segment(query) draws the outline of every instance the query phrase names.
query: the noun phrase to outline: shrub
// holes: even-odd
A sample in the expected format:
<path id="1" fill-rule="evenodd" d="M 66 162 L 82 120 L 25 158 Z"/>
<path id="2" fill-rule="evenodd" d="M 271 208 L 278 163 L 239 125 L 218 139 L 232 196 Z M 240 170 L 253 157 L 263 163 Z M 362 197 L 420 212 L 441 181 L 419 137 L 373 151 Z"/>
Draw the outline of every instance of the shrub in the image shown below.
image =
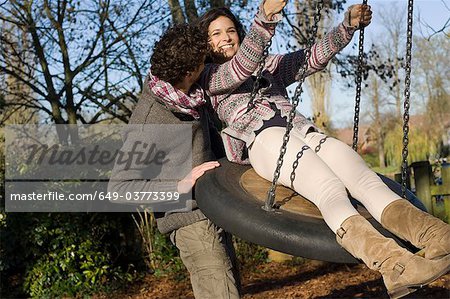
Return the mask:
<path id="1" fill-rule="evenodd" d="M 133 280 L 137 276 L 135 271 L 119 263 L 121 257 L 127 248 L 120 236 L 127 219 L 132 226 L 131 217 L 127 214 L 104 214 L 94 213 L 90 214 L 74 213 L 16 213 L 7 215 L 6 224 L 1 229 L 2 247 L 0 256 L 1 274 L 7 279 L 2 279 L 2 295 L 9 296 L 15 296 L 20 295 L 20 287 L 22 292 L 36 298 L 86 295 L 96 291 L 107 289 L 113 283 L 118 286 L 123 283 Z M 13 281 L 23 277 L 19 282 Z M 9 286 L 14 284 L 13 289 Z"/>
<path id="2" fill-rule="evenodd" d="M 241 268 L 253 268 L 258 265 L 262 263 L 268 263 L 268 249 L 264 247 L 248 242 L 237 237 L 233 237 L 233 242 L 236 250 L 236 254 L 239 264 Z"/>
<path id="3" fill-rule="evenodd" d="M 159 232 L 156 225 L 156 221 L 153 214 L 146 210 L 142 213 L 139 213 L 139 218 L 132 216 L 141 236 L 143 250 L 145 254 L 144 260 L 149 270 L 157 276 L 170 275 L 180 279 L 186 278 L 186 270 L 178 254 L 178 250 L 171 242 L 168 234 L 164 235 Z"/>

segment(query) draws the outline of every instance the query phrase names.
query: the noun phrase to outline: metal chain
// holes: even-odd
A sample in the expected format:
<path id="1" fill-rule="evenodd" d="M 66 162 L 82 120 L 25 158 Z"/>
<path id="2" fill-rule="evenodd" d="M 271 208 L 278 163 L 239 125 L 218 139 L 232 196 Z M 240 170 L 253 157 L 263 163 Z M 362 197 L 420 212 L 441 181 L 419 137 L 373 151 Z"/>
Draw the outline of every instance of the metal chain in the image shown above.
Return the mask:
<path id="1" fill-rule="evenodd" d="M 359 122 L 360 105 L 361 97 L 361 93 L 362 75 L 364 64 L 364 27 L 360 28 L 359 41 L 358 64 L 355 82 L 356 82 L 355 108 L 354 120 L 353 135 L 353 143 L 352 147 L 354 151 L 357 151 L 358 142 Z M 363 0 L 363 5 L 367 5 L 367 0 Z"/>
<path id="2" fill-rule="evenodd" d="M 250 97 L 247 107 L 247 112 L 254 108 L 256 103 L 255 100 L 256 95 L 260 88 L 260 86 L 261 80 L 266 58 L 267 58 L 269 53 L 269 49 L 272 43 L 272 40 L 269 40 L 268 44 L 264 47 L 263 53 L 258 64 L 258 70 L 257 74 Z"/>
<path id="3" fill-rule="evenodd" d="M 408 3 L 407 35 L 406 63 L 405 70 L 406 74 L 405 79 L 405 89 L 404 94 L 405 98 L 404 103 L 403 128 L 403 132 L 402 169 L 402 197 L 406 199 L 407 172 L 408 170 L 408 145 L 409 141 L 408 137 L 409 129 L 409 119 L 410 97 L 411 73 L 412 49 L 413 41 L 412 37 L 413 33 L 413 0 L 409 0 Z"/>
<path id="4" fill-rule="evenodd" d="M 301 159 L 303 155 L 306 150 L 310 149 L 309 146 L 305 145 L 304 145 L 301 150 L 297 153 L 296 159 L 293 163 L 293 171 L 292 171 L 290 176 L 291 184 L 291 188 L 294 189 L 293 183 L 295 179 L 296 175 L 295 171 L 299 164 L 299 160 Z"/>
<path id="5" fill-rule="evenodd" d="M 320 140 L 318 145 L 317 145 L 315 149 L 315 153 L 318 153 L 320 151 L 321 147 L 325 141 L 326 141 L 329 136 L 326 136 Z"/>
<path id="6" fill-rule="evenodd" d="M 274 173 L 274 177 L 264 206 L 263 207 L 264 210 L 269 211 L 273 210 L 273 205 L 275 197 L 276 184 L 279 178 L 284 156 L 286 152 L 286 148 L 290 137 L 290 132 L 293 127 L 293 120 L 296 114 L 296 109 L 298 105 L 300 100 L 300 96 L 303 90 L 302 87 L 306 77 L 306 71 L 308 67 L 308 63 L 311 53 L 311 48 L 313 45 L 315 36 L 317 35 L 318 27 L 320 20 L 321 15 L 321 11 L 323 7 L 323 0 L 318 0 L 316 7 L 316 13 L 314 17 L 314 24 L 311 30 L 304 53 L 305 60 L 300 68 L 298 73 L 300 77 L 299 83 L 295 90 L 295 92 L 292 101 L 292 108 L 289 114 L 288 118 L 288 122 L 280 151 L 280 153 Z"/>
<path id="7" fill-rule="evenodd" d="M 291 184 L 291 188 L 294 189 L 293 183 L 295 179 L 296 175 L 296 169 L 298 168 L 299 162 L 303 155 L 305 150 L 309 149 L 309 146 L 305 145 L 304 145 L 299 153 L 297 154 L 296 159 L 293 163 L 292 166 L 292 171 L 290 176 Z M 326 136 L 320 140 L 318 145 L 315 148 L 315 153 L 318 153 L 325 142 L 327 140 L 328 136 Z"/>

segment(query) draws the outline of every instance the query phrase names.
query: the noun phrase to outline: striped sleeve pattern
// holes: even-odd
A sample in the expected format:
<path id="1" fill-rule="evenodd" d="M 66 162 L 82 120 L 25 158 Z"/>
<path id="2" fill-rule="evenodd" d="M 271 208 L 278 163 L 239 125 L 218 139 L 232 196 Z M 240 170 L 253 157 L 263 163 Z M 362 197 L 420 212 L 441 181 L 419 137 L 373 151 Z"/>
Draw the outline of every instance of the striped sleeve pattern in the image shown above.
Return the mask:
<path id="1" fill-rule="evenodd" d="M 351 40 L 355 31 L 353 28 L 346 27 L 341 23 L 340 25 L 334 28 L 329 32 L 320 40 L 314 44 L 311 49 L 311 54 L 308 63 L 308 69 L 306 73 L 306 77 L 325 68 L 330 60 L 346 46 Z M 298 80 L 298 72 L 305 58 L 304 50 L 301 50 L 283 55 L 272 55 L 265 65 L 273 73 L 274 77 L 279 79 L 286 87 Z"/>

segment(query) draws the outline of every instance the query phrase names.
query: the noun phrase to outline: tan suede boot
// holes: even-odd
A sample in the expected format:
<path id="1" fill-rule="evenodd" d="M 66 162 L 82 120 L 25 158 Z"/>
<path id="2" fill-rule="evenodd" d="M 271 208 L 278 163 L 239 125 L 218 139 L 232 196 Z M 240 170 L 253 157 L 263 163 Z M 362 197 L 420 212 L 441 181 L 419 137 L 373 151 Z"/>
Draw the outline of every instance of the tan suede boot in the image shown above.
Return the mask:
<path id="1" fill-rule="evenodd" d="M 410 242 L 419 249 L 424 249 L 426 259 L 439 259 L 450 254 L 450 225 L 431 215 L 420 210 L 404 199 L 400 199 L 389 204 L 383 211 L 381 218 L 381 224 L 392 233 L 401 238 Z"/>
<path id="2" fill-rule="evenodd" d="M 413 254 L 400 246 L 392 239 L 387 238 L 382 235 L 363 217 L 359 215 L 355 215 L 346 219 L 337 232 L 337 242 L 354 256 L 360 259 L 371 269 L 379 271 L 382 275 L 384 283 L 391 298 L 399 298 L 415 291 L 419 288 L 430 283 L 450 270 L 450 256 L 439 260 L 429 260 Z"/>

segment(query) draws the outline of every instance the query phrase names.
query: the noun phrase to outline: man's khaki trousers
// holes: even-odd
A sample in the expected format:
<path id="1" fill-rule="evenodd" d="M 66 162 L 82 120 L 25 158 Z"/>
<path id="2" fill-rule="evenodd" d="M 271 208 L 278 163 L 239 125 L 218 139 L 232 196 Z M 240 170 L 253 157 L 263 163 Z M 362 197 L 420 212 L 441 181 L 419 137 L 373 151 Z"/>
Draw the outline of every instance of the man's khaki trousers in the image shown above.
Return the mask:
<path id="1" fill-rule="evenodd" d="M 193 224 L 183 227 L 171 233 L 171 240 L 179 250 L 181 259 L 188 270 L 190 274 L 190 278 L 195 298 L 200 299 L 239 298 L 240 283 L 239 274 L 237 269 L 235 252 L 233 247 L 231 235 L 216 226 L 210 220 L 203 220 Z"/>

